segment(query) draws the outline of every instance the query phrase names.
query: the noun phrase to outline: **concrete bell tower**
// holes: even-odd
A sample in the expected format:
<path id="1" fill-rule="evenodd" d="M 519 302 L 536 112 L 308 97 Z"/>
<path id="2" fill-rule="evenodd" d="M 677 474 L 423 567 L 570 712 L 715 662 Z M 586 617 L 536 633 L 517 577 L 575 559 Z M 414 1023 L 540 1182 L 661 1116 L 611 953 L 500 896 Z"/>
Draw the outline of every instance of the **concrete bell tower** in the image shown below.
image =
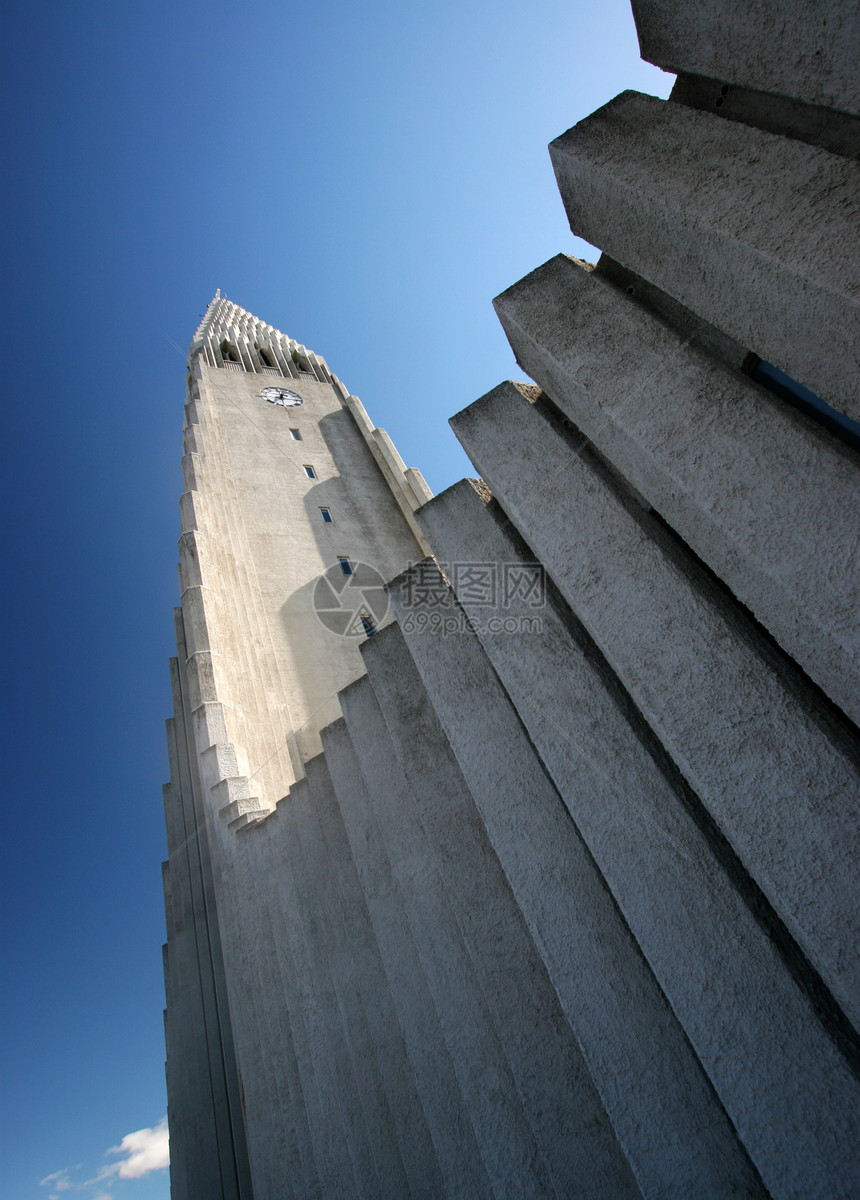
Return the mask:
<path id="1" fill-rule="evenodd" d="M 178 656 L 172 663 L 175 717 L 167 723 L 172 781 L 165 788 L 169 856 L 165 869 L 168 938 L 164 953 L 167 994 L 167 1061 L 173 1196 L 250 1196 L 244 1141 L 242 1084 L 233 1052 L 218 908 L 230 903 L 231 848 L 236 830 L 271 813 L 321 748 L 319 730 L 340 716 L 337 692 L 363 673 L 359 644 L 388 620 L 382 583 L 428 552 L 412 511 L 432 496 L 419 472 L 406 467 L 384 430 L 374 428 L 360 401 L 351 395 L 320 357 L 217 293 L 192 340 L 188 361 L 183 447 L 179 581 L 181 604 L 175 615 Z"/>

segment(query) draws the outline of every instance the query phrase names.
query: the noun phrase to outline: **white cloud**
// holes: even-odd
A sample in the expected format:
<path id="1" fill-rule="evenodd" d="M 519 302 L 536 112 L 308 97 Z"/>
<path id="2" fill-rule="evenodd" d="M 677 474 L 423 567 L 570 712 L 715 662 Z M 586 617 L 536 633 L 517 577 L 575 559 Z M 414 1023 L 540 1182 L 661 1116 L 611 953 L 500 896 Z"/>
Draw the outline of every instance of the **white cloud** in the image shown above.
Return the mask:
<path id="1" fill-rule="evenodd" d="M 68 1169 L 63 1169 L 47 1176 L 40 1182 L 40 1186 L 51 1186 L 57 1193 L 68 1190 L 73 1186 L 69 1174 Z"/>
<path id="2" fill-rule="evenodd" d="M 140 1178 L 152 1172 L 165 1169 L 169 1166 L 169 1149 L 167 1119 L 166 1115 L 155 1127 L 138 1130 L 124 1136 L 120 1144 L 108 1150 L 105 1155 L 120 1156 L 120 1160 L 100 1167 L 93 1178 L 81 1180 L 72 1178 L 72 1174 L 81 1171 L 82 1164 L 70 1169 L 65 1169 L 52 1173 L 40 1181 L 40 1185 L 51 1189 L 47 1200 L 69 1200 L 59 1194 L 72 1190 L 80 1192 L 98 1191 L 90 1200 L 114 1200 L 103 1188 L 113 1186 L 111 1180 Z"/>
<path id="3" fill-rule="evenodd" d="M 40 1181 L 40 1186 L 53 1188 L 48 1200 L 59 1200 L 59 1193 L 70 1190 L 73 1186 L 68 1169 L 63 1169 L 47 1176 Z"/>
<path id="4" fill-rule="evenodd" d="M 124 1159 L 99 1173 L 102 1179 L 115 1175 L 122 1179 L 139 1178 L 153 1171 L 165 1169 L 169 1164 L 169 1147 L 167 1118 L 165 1117 L 154 1128 L 145 1128 L 125 1135 L 119 1145 L 107 1151 L 108 1155 L 125 1155 Z"/>

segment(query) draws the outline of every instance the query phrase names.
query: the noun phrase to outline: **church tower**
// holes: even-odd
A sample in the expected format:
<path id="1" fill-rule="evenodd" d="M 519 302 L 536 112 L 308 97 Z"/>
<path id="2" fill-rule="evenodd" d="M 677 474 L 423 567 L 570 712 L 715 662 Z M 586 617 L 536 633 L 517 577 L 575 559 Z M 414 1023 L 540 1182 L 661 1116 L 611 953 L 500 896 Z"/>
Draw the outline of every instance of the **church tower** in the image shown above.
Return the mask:
<path id="1" fill-rule="evenodd" d="M 381 584 L 427 552 L 412 511 L 432 495 L 419 472 L 407 469 L 384 430 L 374 428 L 359 400 L 348 391 L 320 357 L 216 292 L 190 345 L 184 427 L 179 580 L 182 607 L 175 611 L 178 655 L 172 663 L 175 717 L 168 723 L 171 781 L 165 788 L 169 856 L 165 867 L 168 931 L 165 959 L 167 991 L 167 1061 L 173 1197 L 250 1196 L 244 1141 L 242 1085 L 235 1062 L 224 968 L 220 909 L 231 903 L 232 850 L 236 831 L 268 814 L 304 773 L 304 763 L 320 751 L 319 731 L 339 716 L 337 693 L 363 672 L 358 644 L 386 623 L 387 600 Z"/>
<path id="2" fill-rule="evenodd" d="M 834 1200 L 860 1196 L 860 723 L 860 398 L 858 394 L 860 131 L 860 8 L 836 4 L 824 23 L 815 4 L 736 6 L 633 0 L 643 55 L 679 77 L 669 100 L 626 91 L 552 142 L 551 157 L 571 230 L 602 251 L 594 265 L 559 254 L 495 299 L 496 312 L 529 383 L 502 382 L 450 422 L 478 474 L 433 497 L 320 359 L 216 295 L 189 355 L 180 584 L 167 809 L 167 1055 L 172 1200 L 360 1200 L 724 1200 Z"/>

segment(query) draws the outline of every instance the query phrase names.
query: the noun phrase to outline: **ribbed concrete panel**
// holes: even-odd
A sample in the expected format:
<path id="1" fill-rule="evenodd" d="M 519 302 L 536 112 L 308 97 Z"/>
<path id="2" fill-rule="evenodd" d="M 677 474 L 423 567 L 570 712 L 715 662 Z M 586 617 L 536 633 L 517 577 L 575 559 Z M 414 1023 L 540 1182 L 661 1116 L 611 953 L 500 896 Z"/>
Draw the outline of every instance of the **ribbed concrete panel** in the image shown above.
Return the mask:
<path id="1" fill-rule="evenodd" d="M 431 632 L 441 580 L 428 561 L 416 575 L 402 575 L 392 588 L 392 599 L 407 645 L 489 834 L 490 841 L 531 930 L 617 1136 L 644 1196 L 689 1196 L 764 1195 L 760 1185 L 684 1035 L 635 944 L 475 636 L 459 621 L 459 630 L 447 636 Z M 416 594 L 426 586 L 435 599 L 428 603 Z M 449 616 L 463 616 L 452 597 Z"/>
<path id="2" fill-rule="evenodd" d="M 330 1153 L 323 1195 L 363 1196 L 377 1182 L 373 1152 L 343 1025 L 343 1018 L 330 966 L 330 925 L 333 918 L 324 850 L 311 815 L 313 800 L 306 780 L 291 789 L 291 803 L 280 811 L 287 819 L 287 839 L 290 843 L 289 871 L 284 878 L 288 886 L 288 904 L 295 907 L 301 929 L 303 958 L 300 968 L 315 1069 L 325 1114 L 324 1132 Z"/>
<path id="3" fill-rule="evenodd" d="M 408 1125 L 399 1138 L 404 1155 L 419 1172 L 423 1164 L 427 1200 L 438 1195 L 464 1200 L 492 1197 L 493 1193 L 426 976 L 382 832 L 386 824 L 384 798 L 388 790 L 381 789 L 372 802 L 344 721 L 338 721 L 323 731 L 326 760 L 332 778 L 386 972 L 409 1063 L 405 1068 L 400 1059 L 390 1064 L 397 1076 L 395 1090 L 401 1098 L 396 1115 Z M 433 1145 L 428 1148 L 421 1133 L 425 1119 Z M 409 1179 L 413 1195 L 420 1196 L 423 1188 Z M 414 1093 L 408 1075 L 414 1075 Z"/>
<path id="4" fill-rule="evenodd" d="M 282 958 L 276 951 L 276 939 L 284 933 L 275 919 L 277 904 L 247 904 L 251 880 L 270 880 L 283 870 L 283 823 L 276 812 L 264 822 L 244 828 L 237 837 L 231 866 L 239 892 L 233 896 L 233 907 L 244 911 L 247 918 L 241 933 L 244 964 L 230 964 L 237 978 L 242 981 L 240 1003 L 255 1008 L 258 1043 L 251 1052 L 260 1059 L 253 1074 L 245 1068 L 242 1076 L 254 1082 L 245 1092 L 246 1107 L 252 1095 L 260 1111 L 252 1123 L 250 1111 L 247 1118 L 260 1145 L 255 1158 L 262 1161 L 259 1171 L 255 1170 L 255 1200 L 289 1194 L 297 1198 L 319 1196 L 319 1186 L 286 999 L 288 988 Z"/>
<path id="5" fill-rule="evenodd" d="M 786 665 L 776 662 L 749 623 L 644 511 L 621 495 L 590 454 L 573 446 L 542 406 L 530 404 L 513 384 L 504 384 L 452 420 L 456 433 L 509 516 L 541 561 L 719 827 L 848 1014 L 855 1022 L 860 1012 L 860 971 L 857 960 L 858 884 L 855 845 L 860 790 L 854 748 Z"/>
<path id="6" fill-rule="evenodd" d="M 277 975 L 277 988 L 271 996 L 270 1006 L 279 1024 L 266 1048 L 269 1054 L 280 1061 L 276 1069 L 283 1071 L 287 1079 L 290 1098 L 287 1135 L 297 1146 L 301 1162 L 300 1177 L 292 1183 L 295 1194 L 312 1200 L 322 1200 L 323 1195 L 317 1145 L 323 1144 L 322 1121 L 313 1065 L 308 1046 L 307 1026 L 298 987 L 296 967 L 292 956 L 291 923 L 282 903 L 279 883 L 288 869 L 286 843 L 290 831 L 281 810 L 291 802 L 288 796 L 265 821 L 245 827 L 237 841 L 255 844 L 261 861 L 252 878 L 266 880 L 272 889 L 270 902 L 260 914 L 262 955 Z"/>
<path id="7" fill-rule="evenodd" d="M 368 1061 L 365 1068 L 372 1076 L 363 1086 L 364 1101 L 374 1100 L 375 1122 L 382 1129 L 373 1136 L 378 1153 L 387 1150 L 386 1160 L 380 1163 L 379 1172 L 390 1195 L 429 1199 L 442 1192 L 442 1181 L 388 982 L 342 815 L 343 804 L 338 790 L 336 810 L 325 814 L 326 845 L 340 904 L 340 918 L 333 931 L 337 939 L 336 953 L 343 979 L 339 989 L 354 1060 L 363 1052 Z M 324 805 L 336 805 L 331 786 L 317 793 L 317 812 Z M 326 769 L 334 787 L 338 785 L 327 758 Z M 316 761 L 310 765 L 311 784 L 319 768 Z M 358 1035 L 363 1032 L 363 1051 Z"/>
<path id="8" fill-rule="evenodd" d="M 776 0 L 731 0 L 717 5 L 711 0 L 631 0 L 642 57 L 670 72 L 684 71 L 841 110 L 860 115 L 860 7 L 854 2 L 824 5 L 813 0 L 803 0 L 787 5 Z"/>
<path id="9" fill-rule="evenodd" d="M 313 803 L 309 810 L 311 827 L 307 832 L 318 841 L 320 861 L 325 863 L 326 914 L 325 927 L 329 942 L 329 964 L 374 1164 L 375 1177 L 364 1173 L 358 1178 L 363 1192 L 367 1189 L 381 1200 L 399 1200 L 410 1192 L 398 1138 L 398 1130 L 386 1088 L 380 1056 L 386 1052 L 385 1035 L 378 1017 L 388 998 L 385 976 L 378 968 L 378 952 L 367 915 L 333 785 L 322 755 L 307 764 L 308 780 Z"/>
<path id="10" fill-rule="evenodd" d="M 274 1068 L 284 1053 L 281 1045 L 268 1052 L 263 1049 L 269 1044 L 270 1014 L 275 1002 L 272 993 L 261 989 L 260 955 L 257 943 L 258 925 L 243 882 L 247 875 L 248 860 L 247 847 L 241 842 L 233 846 L 228 870 L 219 873 L 218 894 L 221 912 L 220 929 L 231 1014 L 234 1045 L 238 1068 L 249 1161 L 253 1180 L 255 1200 L 268 1200 L 276 1195 L 276 1183 L 284 1158 L 284 1130 L 285 1106 L 281 1073 Z M 279 1186 L 285 1200 L 294 1200 L 295 1195 L 290 1178 Z M 246 1078 L 250 1087 L 243 1086 Z"/>
<path id="11" fill-rule="evenodd" d="M 549 148 L 572 230 L 660 288 L 854 419 L 860 418 L 860 275 L 860 163 L 814 147 L 637 93 L 625 92 L 554 141 Z"/>
<path id="12" fill-rule="evenodd" d="M 295 808 L 308 788 L 305 780 L 291 788 L 290 795 L 278 804 L 278 817 L 283 826 L 280 838 L 285 866 L 270 880 L 274 905 L 283 918 L 286 935 L 278 938 L 275 949 L 285 967 L 285 989 L 302 1077 L 303 1090 L 322 1198 L 334 1195 L 357 1196 L 353 1164 L 338 1096 L 339 1083 L 327 1030 L 328 1005 L 323 994 L 316 991 L 308 943 L 304 910 L 311 885 L 298 833 Z"/>
<path id="13" fill-rule="evenodd" d="M 860 633 L 856 619 L 860 584 L 860 471 L 857 456 L 746 377 L 715 360 L 597 273 L 584 270 L 576 261 L 559 255 L 497 298 L 495 308 L 520 365 L 748 607 L 823 690 L 860 725 Z"/>
<path id="14" fill-rule="evenodd" d="M 185 938 L 171 943 L 171 931 L 168 927 L 168 964 L 181 971 L 187 983 L 187 1006 L 174 1027 L 175 1044 L 180 1054 L 191 1057 L 193 1084 L 202 1100 L 200 1107 L 182 1112 L 174 1108 L 177 1120 L 187 1128 L 182 1169 L 191 1197 L 203 1191 L 226 1199 L 251 1197 L 251 1187 L 233 1044 L 207 825 L 202 812 L 202 793 L 190 705 L 186 633 L 181 611 L 174 611 L 178 657 L 170 663 L 175 718 L 170 728 L 171 766 L 177 786 L 174 794 L 181 807 L 170 827 L 181 840 L 168 848 L 171 863 L 186 882 L 181 885 Z M 175 1143 L 178 1156 L 183 1157 L 182 1132 Z"/>
<path id="15" fill-rule="evenodd" d="M 611 891 L 773 1197 L 836 1196 L 860 1187 L 860 1089 L 856 1078 L 695 819 L 690 800 L 670 783 L 630 704 L 585 632 L 554 593 L 543 604 L 512 590 L 492 606 L 479 604 L 461 587 L 462 605 Z M 495 563 L 498 574 L 534 562 L 533 555 L 515 535 L 498 504 L 486 502 L 466 481 L 447 491 L 420 511 L 426 532 L 444 563 Z"/>
<path id="16" fill-rule="evenodd" d="M 545 1197 L 557 1194 L 507 1055 L 506 1039 L 513 1031 L 508 1027 L 499 1030 L 494 1022 L 493 997 L 486 995 L 484 974 L 458 921 L 456 904 L 448 894 L 428 839 L 409 806 L 396 805 L 388 788 L 377 799 L 385 803 L 384 835 L 389 856 L 445 1037 L 492 1190 L 496 1197 Z M 485 877 L 484 863 L 479 860 L 472 869 Z M 492 942 L 496 931 L 487 928 L 484 935 Z"/>
<path id="17" fill-rule="evenodd" d="M 385 719 L 369 682 L 363 679 L 342 693 L 345 718 L 369 788 L 377 794 L 384 790 L 388 805 L 397 812 L 413 808 L 426 836 L 425 853 L 431 852 L 475 967 L 533 1133 L 558 1195 L 603 1196 L 610 1182 L 613 1195 L 638 1195 L 587 1069 L 497 859 L 488 844 L 486 834 L 471 797 L 453 763 L 440 728 L 433 739 L 426 698 L 411 668 L 412 705 L 424 704 L 422 748 L 412 756 L 411 779 L 419 779 L 414 794 L 398 767 L 398 757 L 387 733 Z M 389 671 L 402 672 L 404 648 L 398 638 L 387 635 L 383 653 Z M 386 692 L 392 725 L 403 721 L 403 706 Z M 399 650 L 397 664 L 386 660 Z"/>

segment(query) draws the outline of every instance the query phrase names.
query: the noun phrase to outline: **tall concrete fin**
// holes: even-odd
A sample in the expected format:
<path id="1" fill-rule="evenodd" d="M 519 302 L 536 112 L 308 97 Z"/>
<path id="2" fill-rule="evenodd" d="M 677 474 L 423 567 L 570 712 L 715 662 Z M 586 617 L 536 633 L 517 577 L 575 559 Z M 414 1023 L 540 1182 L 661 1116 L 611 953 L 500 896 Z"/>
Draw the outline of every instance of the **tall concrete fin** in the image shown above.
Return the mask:
<path id="1" fill-rule="evenodd" d="M 612 284 L 600 271 L 586 271 L 576 261 L 559 255 L 497 298 L 495 308 L 519 363 L 560 409 L 734 592 L 814 680 L 856 723 L 860 724 L 860 634 L 855 617 L 860 586 L 860 496 L 855 455 L 746 376 L 708 353 L 698 332 L 671 328 L 638 299 Z"/>
<path id="2" fill-rule="evenodd" d="M 777 0 L 758 0 L 754 5 L 740 0 L 717 4 L 709 0 L 631 0 L 642 57 L 668 71 L 693 74 L 763 92 L 796 98 L 808 104 L 860 115 L 860 9 L 852 2 L 824 6 L 805 2 L 788 7 Z"/>
<path id="3" fill-rule="evenodd" d="M 858 1176 L 860 1084 L 763 921 L 761 900 L 744 889 L 743 872 L 726 860 L 725 846 L 701 818 L 697 799 L 683 787 L 605 660 L 554 589 L 541 590 L 536 555 L 516 535 L 498 504 L 465 481 L 444 493 L 420 512 L 429 538 L 445 563 L 482 563 L 510 582 L 492 604 L 467 586 L 460 587 L 459 600 L 599 870 L 772 1196 L 834 1194 Z"/>
<path id="4" fill-rule="evenodd" d="M 421 855 L 428 878 L 440 881 L 476 973 L 476 980 L 542 1162 L 531 1167 L 532 1187 L 538 1187 L 546 1172 L 557 1194 L 598 1195 L 612 1177 L 613 1195 L 637 1194 L 587 1069 L 486 830 L 439 725 L 434 722 L 427 697 L 404 645 L 393 630 L 384 632 L 384 654 L 378 654 L 375 638 L 364 653 L 366 661 L 373 660 L 371 683 L 360 681 L 341 698 L 365 779 L 379 784 L 384 777 L 389 816 L 385 828 L 394 820 L 411 828 L 413 852 Z M 453 1050 L 459 1069 L 473 1074 L 460 1049 L 462 1034 L 458 1032 Z M 485 1116 L 477 1109 L 472 1105 L 478 1136 L 486 1136 Z M 479 1063 L 490 1058 L 492 1042 L 488 1037 L 481 1042 Z M 422 730 L 420 745 L 405 732 L 418 724 Z M 516 1126 L 502 1137 L 507 1142 L 516 1137 Z M 452 962 L 451 979 L 459 977 Z M 442 904 L 434 906 L 441 920 Z M 496 1118 L 506 1118 L 501 1107 Z"/>
<path id="5" fill-rule="evenodd" d="M 550 152 L 571 230 L 666 292 L 853 419 L 860 419 L 860 277 L 860 210 L 860 162 L 687 107 L 626 91 L 553 142 Z M 798 223 L 798 211 L 814 212 L 814 219 Z"/>
<path id="6" fill-rule="evenodd" d="M 505 383 L 453 419 L 455 431 L 503 507 L 618 676 L 648 722 L 856 1028 L 860 1010 L 857 864 L 852 848 L 857 827 L 860 782 L 853 734 L 835 726 L 789 663 L 776 660 L 742 611 L 732 605 L 677 543 L 616 483 L 580 438 L 573 438 L 539 398 L 533 403 L 513 385 Z M 510 469 L 517 453 L 520 470 Z"/>

